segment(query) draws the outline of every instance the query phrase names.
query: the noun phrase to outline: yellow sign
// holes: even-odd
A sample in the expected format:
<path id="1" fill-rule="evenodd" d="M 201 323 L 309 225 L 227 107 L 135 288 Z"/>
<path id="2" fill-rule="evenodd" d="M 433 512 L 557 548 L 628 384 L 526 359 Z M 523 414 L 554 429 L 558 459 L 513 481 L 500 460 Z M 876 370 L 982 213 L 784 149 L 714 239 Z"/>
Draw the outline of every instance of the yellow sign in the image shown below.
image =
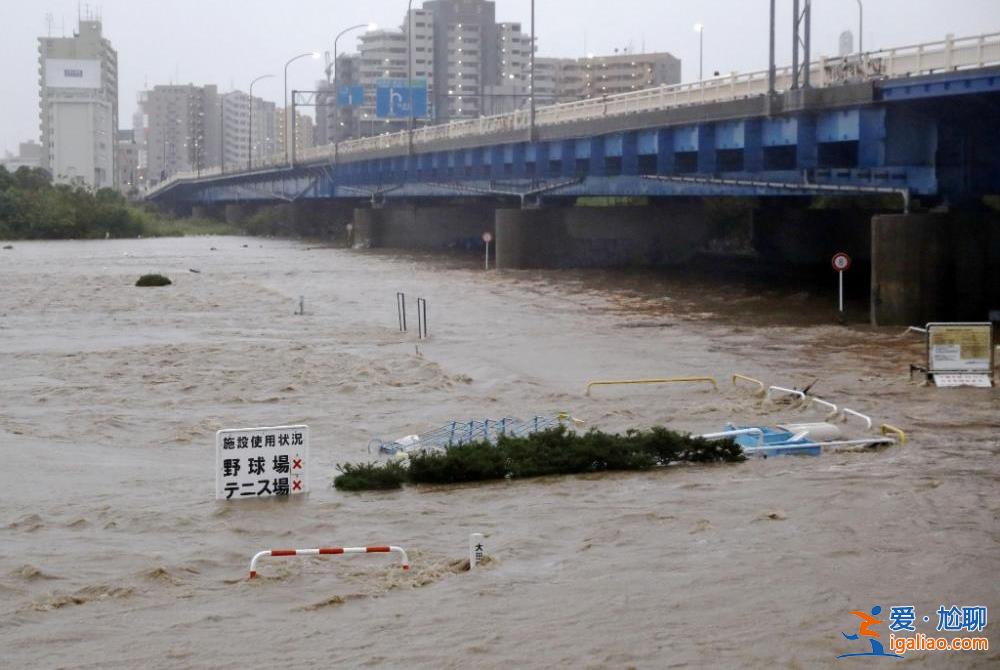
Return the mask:
<path id="1" fill-rule="evenodd" d="M 992 325 L 988 323 L 971 323 L 965 324 L 953 323 L 928 323 L 928 360 L 930 372 L 943 371 L 955 371 L 990 374 L 992 370 Z"/>

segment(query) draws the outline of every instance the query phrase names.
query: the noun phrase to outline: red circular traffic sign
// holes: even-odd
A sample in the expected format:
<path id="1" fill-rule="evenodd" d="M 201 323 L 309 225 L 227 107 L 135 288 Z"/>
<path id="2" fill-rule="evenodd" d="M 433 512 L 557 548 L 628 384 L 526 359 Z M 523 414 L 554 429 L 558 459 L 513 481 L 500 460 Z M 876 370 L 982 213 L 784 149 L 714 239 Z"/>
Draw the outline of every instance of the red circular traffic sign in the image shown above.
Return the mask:
<path id="1" fill-rule="evenodd" d="M 484 232 L 482 236 L 482 240 L 486 243 L 490 243 L 492 241 L 493 237 L 491 233 L 489 232 Z"/>
<path id="2" fill-rule="evenodd" d="M 843 252 L 841 252 L 834 255 L 831 261 L 833 269 L 838 272 L 844 272 L 850 268 L 852 262 L 850 256 Z"/>

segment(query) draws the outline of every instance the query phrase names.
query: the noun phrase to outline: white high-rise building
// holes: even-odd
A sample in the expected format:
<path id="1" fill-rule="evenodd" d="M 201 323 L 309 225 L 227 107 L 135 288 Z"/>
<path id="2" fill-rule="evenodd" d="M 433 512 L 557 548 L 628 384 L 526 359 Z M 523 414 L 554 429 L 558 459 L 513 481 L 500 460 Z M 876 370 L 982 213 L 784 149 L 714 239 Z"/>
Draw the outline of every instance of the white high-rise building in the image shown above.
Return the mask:
<path id="1" fill-rule="evenodd" d="M 41 166 L 51 173 L 56 183 L 69 183 L 96 189 L 115 187 L 117 176 L 115 165 L 118 118 L 118 80 L 117 53 L 103 36 L 101 20 L 90 17 L 80 21 L 78 31 L 70 38 L 39 37 L 40 124 L 42 151 Z"/>
<path id="2" fill-rule="evenodd" d="M 278 154 L 280 145 L 280 131 L 277 118 L 278 112 L 275 103 L 266 101 L 254 96 L 251 121 L 250 96 L 242 91 L 233 91 L 221 95 L 222 105 L 221 116 L 218 120 L 222 130 L 222 150 L 226 169 L 246 168 L 251 161 L 255 167 Z"/>

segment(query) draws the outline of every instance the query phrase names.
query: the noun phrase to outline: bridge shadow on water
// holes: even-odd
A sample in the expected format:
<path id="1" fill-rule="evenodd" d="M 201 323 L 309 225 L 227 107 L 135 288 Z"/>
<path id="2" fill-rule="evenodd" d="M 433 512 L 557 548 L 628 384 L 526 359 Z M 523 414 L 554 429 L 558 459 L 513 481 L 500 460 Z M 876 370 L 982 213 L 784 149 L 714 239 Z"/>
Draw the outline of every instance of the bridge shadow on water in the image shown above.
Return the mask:
<path id="1" fill-rule="evenodd" d="M 684 318 L 750 326 L 790 326 L 838 324 L 837 297 L 837 276 L 830 265 L 792 265 L 765 261 L 752 254 L 701 253 L 684 265 L 657 267 L 491 270 L 486 279 L 505 283 L 534 284 L 582 297 L 591 294 L 602 294 L 625 310 L 655 318 Z M 481 256 L 457 250 L 439 252 L 383 249 L 362 252 L 450 271 L 483 274 L 483 260 Z M 868 261 L 856 262 L 845 276 L 845 322 L 855 326 L 869 323 L 869 293 L 870 271 Z"/>

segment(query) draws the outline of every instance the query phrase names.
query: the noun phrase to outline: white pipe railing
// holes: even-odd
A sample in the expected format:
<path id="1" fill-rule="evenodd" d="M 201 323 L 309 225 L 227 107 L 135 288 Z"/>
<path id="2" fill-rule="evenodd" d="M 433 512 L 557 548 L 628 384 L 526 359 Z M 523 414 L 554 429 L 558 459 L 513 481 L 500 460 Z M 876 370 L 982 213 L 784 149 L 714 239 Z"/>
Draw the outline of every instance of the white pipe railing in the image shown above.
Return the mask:
<path id="1" fill-rule="evenodd" d="M 1000 64 L 1000 32 L 899 47 L 840 58 L 821 58 L 811 64 L 812 80 L 821 88 L 849 82 L 917 76 Z M 693 105 L 762 96 L 769 90 L 767 70 L 740 74 L 735 73 L 702 81 L 643 89 L 637 91 L 536 108 L 535 126 L 543 127 L 608 117 L 652 112 Z M 424 127 L 412 131 L 412 146 L 421 146 L 441 141 L 527 130 L 531 121 L 527 109 L 510 113 Z M 341 142 L 337 150 L 340 156 L 355 156 L 379 152 L 405 151 L 409 145 L 408 130 Z M 333 160 L 335 150 L 333 144 L 304 150 L 299 154 L 300 164 Z M 789 90 L 792 80 L 791 67 L 783 67 L 776 70 L 776 90 Z M 150 190 L 149 195 L 180 181 L 197 178 L 197 173 L 187 172 L 173 175 Z M 287 164 L 283 154 L 255 160 L 254 169 L 277 167 Z M 201 177 L 219 175 L 219 169 L 201 170 Z M 227 169 L 226 174 L 240 171 Z"/>
<path id="2" fill-rule="evenodd" d="M 267 556 L 279 557 L 300 556 L 335 555 L 373 553 L 395 553 L 400 555 L 403 570 L 409 570 L 410 565 L 406 551 L 402 547 L 385 545 L 383 546 L 348 547 L 331 547 L 308 549 L 274 549 L 261 551 L 255 554 L 251 561 L 249 578 L 254 579 L 257 575 L 256 567 L 259 560 Z"/>

